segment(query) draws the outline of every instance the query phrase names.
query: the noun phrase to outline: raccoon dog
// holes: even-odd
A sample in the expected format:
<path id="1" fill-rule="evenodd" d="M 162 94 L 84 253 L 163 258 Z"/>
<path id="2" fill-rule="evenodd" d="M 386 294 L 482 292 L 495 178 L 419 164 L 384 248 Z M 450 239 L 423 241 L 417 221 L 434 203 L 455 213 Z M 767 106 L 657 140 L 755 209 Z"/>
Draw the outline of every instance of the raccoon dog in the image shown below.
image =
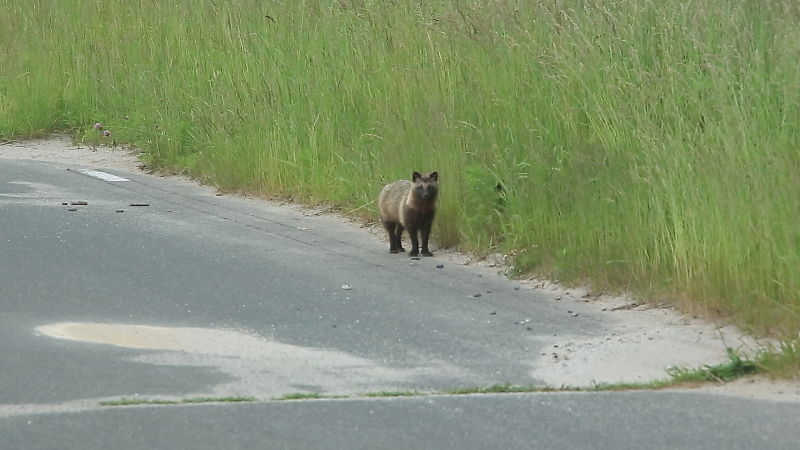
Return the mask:
<path id="1" fill-rule="evenodd" d="M 390 245 L 390 253 L 406 252 L 401 243 L 402 230 L 407 229 L 412 245 L 409 256 L 418 256 L 420 252 L 418 232 L 421 236 L 421 255 L 426 256 L 433 256 L 428 247 L 429 236 L 436 209 L 436 202 L 438 194 L 438 172 L 433 172 L 422 174 L 414 171 L 411 181 L 403 180 L 386 185 L 381 192 L 378 199 L 378 205 L 382 222 L 389 235 Z"/>

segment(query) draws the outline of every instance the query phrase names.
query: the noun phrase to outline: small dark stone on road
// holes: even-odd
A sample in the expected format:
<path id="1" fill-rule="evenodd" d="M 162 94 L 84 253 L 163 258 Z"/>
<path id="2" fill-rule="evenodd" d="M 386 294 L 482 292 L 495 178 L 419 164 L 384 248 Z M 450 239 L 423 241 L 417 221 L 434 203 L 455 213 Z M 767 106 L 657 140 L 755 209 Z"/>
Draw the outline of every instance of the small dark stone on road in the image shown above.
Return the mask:
<path id="1" fill-rule="evenodd" d="M 149 206 L 149 203 L 131 203 L 129 206 L 135 207 L 148 206 Z"/>
<path id="2" fill-rule="evenodd" d="M 520 288 L 521 287 L 518 286 L 514 287 L 514 290 L 520 290 Z"/>
<path id="3" fill-rule="evenodd" d="M 480 297 L 481 297 L 481 294 L 474 294 L 473 297 L 477 297 L 475 298 Z"/>
<path id="4" fill-rule="evenodd" d="M 88 205 L 88 202 L 84 201 L 74 201 L 69 204 L 73 205 L 78 206 L 83 206 Z"/>
<path id="5" fill-rule="evenodd" d="M 440 264 L 435 267 L 439 268 L 443 268 L 445 266 L 442 264 Z"/>
<path id="6" fill-rule="evenodd" d="M 68 211 L 78 211 L 78 209 L 76 208 L 69 208 Z"/>
<path id="7" fill-rule="evenodd" d="M 420 257 L 411 257 L 411 260 L 420 260 Z"/>
<path id="8" fill-rule="evenodd" d="M 70 203 L 66 202 L 62 202 L 62 205 L 67 205 Z"/>
<path id="9" fill-rule="evenodd" d="M 123 210 L 116 210 L 116 213 L 122 213 L 125 211 Z"/>
<path id="10" fill-rule="evenodd" d="M 488 314 L 492 315 L 496 315 L 496 311 L 492 311 Z"/>

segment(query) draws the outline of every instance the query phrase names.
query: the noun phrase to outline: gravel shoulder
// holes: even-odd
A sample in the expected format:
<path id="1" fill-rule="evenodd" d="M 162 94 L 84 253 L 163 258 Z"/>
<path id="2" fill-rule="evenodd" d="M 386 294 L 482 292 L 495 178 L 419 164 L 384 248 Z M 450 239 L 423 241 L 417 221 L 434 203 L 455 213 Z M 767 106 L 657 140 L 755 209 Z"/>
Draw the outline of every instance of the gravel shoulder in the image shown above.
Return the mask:
<path id="1" fill-rule="evenodd" d="M 726 346 L 747 354 L 758 348 L 758 343 L 730 325 L 716 324 L 703 318 L 691 317 L 672 308 L 638 305 L 627 296 L 591 298 L 584 289 L 569 289 L 543 280 L 527 280 L 522 283 L 523 289 L 540 290 L 556 294 L 553 301 L 576 305 L 576 310 L 591 309 L 608 318 L 608 334 L 592 339 L 578 339 L 565 335 L 552 336 L 547 352 L 531 368 L 532 375 L 550 386 L 590 386 L 601 383 L 646 382 L 666 377 L 665 368 L 672 366 L 692 368 L 727 361 Z M 20 159 L 85 166 L 92 169 L 111 169 L 142 173 L 142 165 L 132 150 L 121 148 L 75 146 L 67 136 L 56 136 L 49 139 L 0 143 L 0 159 Z M 700 386 L 691 391 L 781 401 L 800 402 L 800 382 L 751 377 L 730 383 Z M 488 274 L 496 275 L 504 269 L 502 258 L 476 260 L 472 256 L 450 251 L 441 251 L 436 255 L 455 264 L 482 268 Z M 376 239 L 385 239 L 382 230 L 377 227 L 369 230 Z M 296 206 L 288 205 L 283 207 L 296 210 Z"/>

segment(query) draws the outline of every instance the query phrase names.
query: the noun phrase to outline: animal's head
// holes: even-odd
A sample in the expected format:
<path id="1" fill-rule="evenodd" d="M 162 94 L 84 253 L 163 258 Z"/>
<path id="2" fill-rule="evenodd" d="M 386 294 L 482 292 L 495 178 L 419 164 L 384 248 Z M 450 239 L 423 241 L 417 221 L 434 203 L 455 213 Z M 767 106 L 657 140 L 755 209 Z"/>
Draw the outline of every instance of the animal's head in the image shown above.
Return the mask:
<path id="1" fill-rule="evenodd" d="M 414 172 L 412 176 L 413 187 L 415 195 L 425 200 L 435 200 L 438 193 L 438 172 L 434 171 L 429 173 L 421 174 L 418 172 Z"/>

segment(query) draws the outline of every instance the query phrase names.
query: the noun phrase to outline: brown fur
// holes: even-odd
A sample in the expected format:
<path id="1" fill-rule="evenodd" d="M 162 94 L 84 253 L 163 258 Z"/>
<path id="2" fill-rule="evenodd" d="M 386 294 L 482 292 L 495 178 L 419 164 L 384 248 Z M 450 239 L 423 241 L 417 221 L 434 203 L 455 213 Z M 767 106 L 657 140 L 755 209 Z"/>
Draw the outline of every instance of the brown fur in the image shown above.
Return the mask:
<path id="1" fill-rule="evenodd" d="M 421 255 L 426 256 L 433 256 L 428 247 L 429 236 L 436 209 L 436 203 L 438 195 L 438 172 L 433 172 L 422 174 L 414 171 L 411 181 L 403 180 L 386 185 L 381 192 L 378 199 L 378 206 L 383 224 L 388 233 L 390 242 L 390 253 L 406 252 L 401 243 L 401 236 L 404 229 L 408 230 L 412 246 L 409 256 L 418 256 L 420 252 L 420 242 L 418 238 L 418 232 L 421 238 Z"/>

